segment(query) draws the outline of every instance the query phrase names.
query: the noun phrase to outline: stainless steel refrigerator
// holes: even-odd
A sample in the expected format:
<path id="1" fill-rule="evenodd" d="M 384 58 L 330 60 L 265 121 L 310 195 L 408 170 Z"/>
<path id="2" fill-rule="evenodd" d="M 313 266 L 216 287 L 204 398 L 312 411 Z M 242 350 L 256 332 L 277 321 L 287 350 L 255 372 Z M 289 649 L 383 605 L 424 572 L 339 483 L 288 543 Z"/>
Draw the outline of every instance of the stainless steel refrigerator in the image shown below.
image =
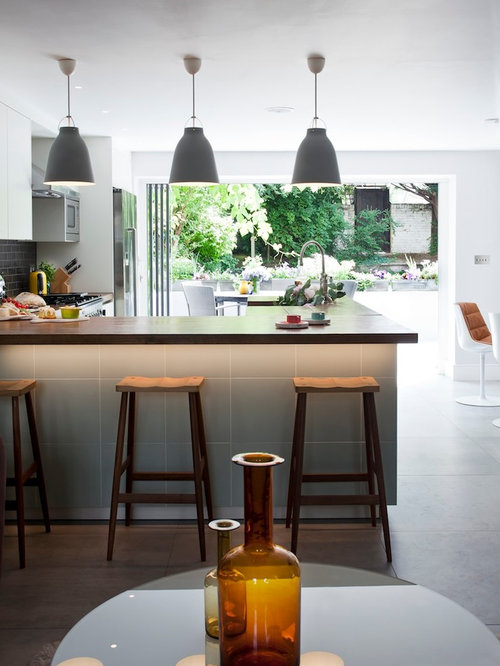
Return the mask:
<path id="1" fill-rule="evenodd" d="M 116 316 L 137 316 L 137 296 L 136 277 L 137 273 L 136 244 L 136 196 L 121 189 L 113 188 L 114 254 L 114 303 Z"/>

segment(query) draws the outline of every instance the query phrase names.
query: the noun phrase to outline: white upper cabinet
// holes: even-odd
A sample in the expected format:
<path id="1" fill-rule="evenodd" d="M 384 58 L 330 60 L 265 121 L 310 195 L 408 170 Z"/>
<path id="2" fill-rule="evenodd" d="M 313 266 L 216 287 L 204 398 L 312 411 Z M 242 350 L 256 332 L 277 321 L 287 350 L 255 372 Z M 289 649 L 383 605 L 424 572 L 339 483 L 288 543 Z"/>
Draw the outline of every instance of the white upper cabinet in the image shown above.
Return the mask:
<path id="1" fill-rule="evenodd" d="M 31 124 L 29 119 L 0 103 L 0 239 L 23 240 L 32 240 L 31 165 Z"/>
<path id="2" fill-rule="evenodd" d="M 7 189 L 7 109 L 4 105 L 0 104 L 0 239 L 9 239 L 8 224 L 8 212 Z"/>

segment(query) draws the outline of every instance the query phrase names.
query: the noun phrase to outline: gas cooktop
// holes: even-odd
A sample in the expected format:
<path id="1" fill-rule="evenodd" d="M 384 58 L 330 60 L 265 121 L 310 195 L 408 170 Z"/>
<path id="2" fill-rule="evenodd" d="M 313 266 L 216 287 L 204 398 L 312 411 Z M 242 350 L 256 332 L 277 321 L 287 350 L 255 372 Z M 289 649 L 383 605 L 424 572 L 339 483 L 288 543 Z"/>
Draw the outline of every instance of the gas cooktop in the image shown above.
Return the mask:
<path id="1" fill-rule="evenodd" d="M 70 293 L 52 293 L 43 295 L 43 298 L 48 305 L 54 306 L 71 305 L 82 308 L 82 313 L 86 316 L 98 316 L 103 314 L 102 308 L 103 300 L 102 296 L 89 294 L 85 292 L 72 292 Z"/>

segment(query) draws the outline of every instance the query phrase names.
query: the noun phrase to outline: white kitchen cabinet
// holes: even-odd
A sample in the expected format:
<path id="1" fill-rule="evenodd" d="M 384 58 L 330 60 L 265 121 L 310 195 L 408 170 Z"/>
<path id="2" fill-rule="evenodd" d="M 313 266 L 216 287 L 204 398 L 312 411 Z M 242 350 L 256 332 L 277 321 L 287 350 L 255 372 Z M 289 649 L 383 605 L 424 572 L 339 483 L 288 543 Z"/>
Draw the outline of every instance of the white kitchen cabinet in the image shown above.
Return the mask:
<path id="1" fill-rule="evenodd" d="M 29 119 L 0 103 L 0 239 L 23 240 L 32 240 L 31 180 L 31 124 Z"/>
<path id="2" fill-rule="evenodd" d="M 9 239 L 8 224 L 8 213 L 7 190 L 7 107 L 0 103 L 0 239 Z"/>

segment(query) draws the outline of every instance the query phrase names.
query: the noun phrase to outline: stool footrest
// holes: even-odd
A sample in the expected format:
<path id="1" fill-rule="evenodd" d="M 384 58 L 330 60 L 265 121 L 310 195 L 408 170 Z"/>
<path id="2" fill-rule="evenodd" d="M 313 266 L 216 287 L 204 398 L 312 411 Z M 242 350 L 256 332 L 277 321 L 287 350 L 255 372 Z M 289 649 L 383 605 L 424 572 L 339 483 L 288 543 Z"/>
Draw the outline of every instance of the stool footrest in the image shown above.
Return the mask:
<path id="1" fill-rule="evenodd" d="M 130 476 L 133 481 L 193 481 L 195 477 L 193 472 L 133 472 Z"/>
<path id="2" fill-rule="evenodd" d="M 162 504 L 166 503 L 179 504 L 194 504 L 196 500 L 195 494 L 175 494 L 153 493 L 135 493 L 120 493 L 118 496 L 118 502 L 129 504 L 141 503 Z"/>
<path id="3" fill-rule="evenodd" d="M 301 495 L 300 500 L 302 505 L 372 505 L 376 505 L 380 503 L 380 499 L 378 495 L 347 495 Z"/>
<path id="4" fill-rule="evenodd" d="M 321 474 L 304 474 L 302 477 L 302 482 L 343 482 L 364 481 L 368 481 L 369 477 L 368 473 L 323 473 Z"/>

